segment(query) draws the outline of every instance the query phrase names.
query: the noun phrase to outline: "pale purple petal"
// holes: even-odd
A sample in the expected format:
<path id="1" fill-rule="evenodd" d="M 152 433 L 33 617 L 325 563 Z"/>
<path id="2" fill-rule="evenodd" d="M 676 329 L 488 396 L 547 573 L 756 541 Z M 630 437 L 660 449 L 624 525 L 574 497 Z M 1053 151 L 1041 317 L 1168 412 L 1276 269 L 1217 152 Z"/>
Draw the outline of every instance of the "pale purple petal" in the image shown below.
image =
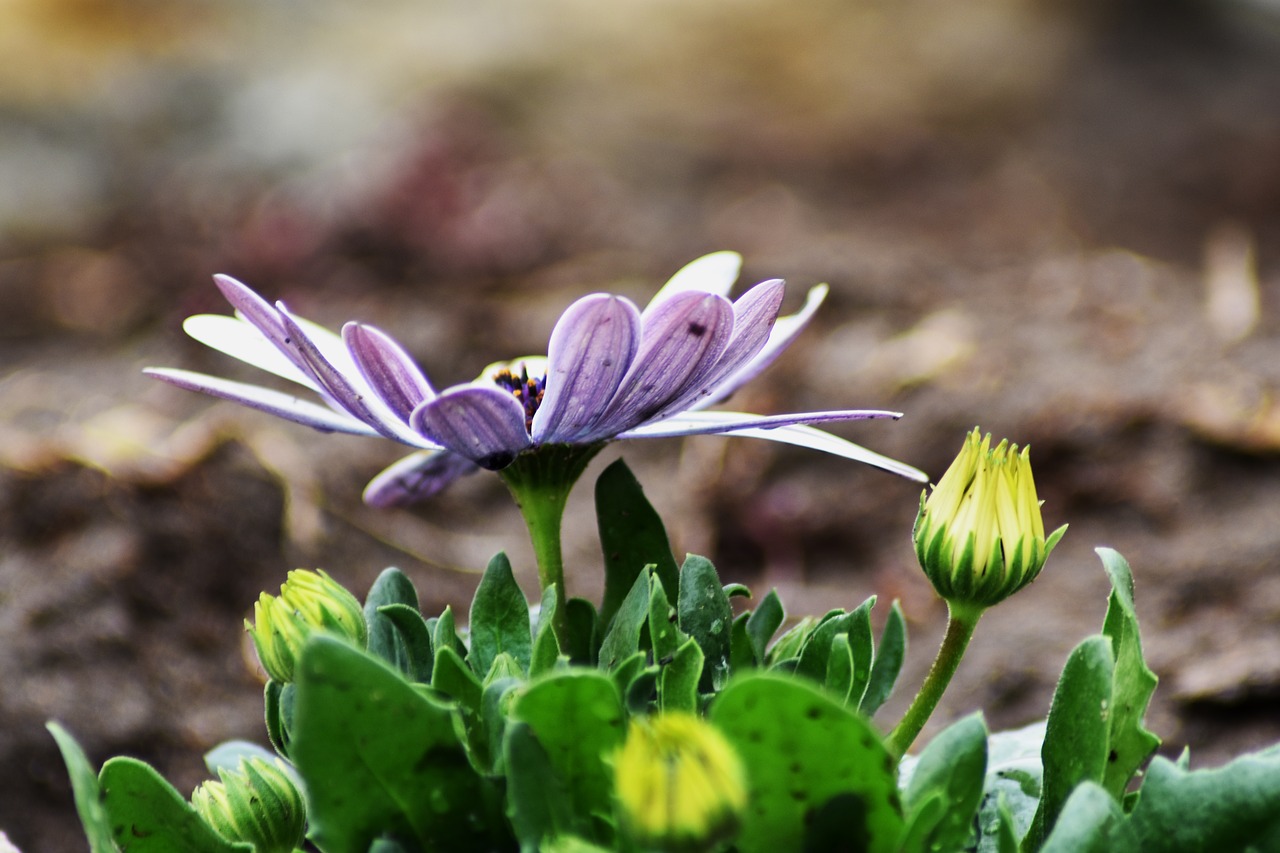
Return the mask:
<path id="1" fill-rule="evenodd" d="M 361 374 L 395 416 L 406 423 L 413 410 L 424 401 L 435 396 L 429 382 L 413 360 L 398 343 L 376 328 L 352 322 L 343 327 L 343 337 L 352 358 Z"/>
<path id="2" fill-rule="evenodd" d="M 189 371 L 172 369 L 148 368 L 144 373 L 179 387 L 233 401 L 324 432 L 339 432 L 362 435 L 379 435 L 372 428 L 349 415 L 333 411 L 323 406 L 278 391 Z M 423 446 L 427 443 L 419 439 L 418 445 Z"/>
<path id="3" fill-rule="evenodd" d="M 628 299 L 608 294 L 594 294 L 578 300 L 565 311 L 553 330 L 548 347 L 548 365 L 544 397 L 532 423 L 532 436 L 536 443 L 563 443 L 575 441 L 587 431 L 613 397 L 636 354 L 641 334 L 640 312 Z"/>
<path id="4" fill-rule="evenodd" d="M 258 328 L 242 318 L 224 315 L 197 315 L 186 318 L 182 326 L 190 337 L 218 351 L 244 362 L 315 390 L 319 390 L 315 383 Z"/>
<path id="5" fill-rule="evenodd" d="M 737 428 L 730 431 L 717 433 L 725 436 L 758 438 L 798 446 L 831 454 L 870 465 L 920 483 L 928 482 L 928 475 L 918 469 L 869 450 L 839 437 L 805 425 L 791 425 L 771 428 Z M 723 413 L 699 412 L 676 416 L 675 420 Z"/>
<path id="6" fill-rule="evenodd" d="M 725 350 L 717 360 L 702 362 L 682 393 L 668 402 L 648 420 L 656 421 L 666 416 L 697 407 L 699 401 L 716 393 L 719 384 L 750 360 L 765 344 L 776 319 L 784 291 L 784 282 L 775 279 L 756 285 L 733 304 L 734 315 L 733 334 Z"/>
<path id="7" fill-rule="evenodd" d="M 525 422 L 524 408 L 512 394 L 498 388 L 478 385 L 465 385 L 446 390 L 434 399 L 424 403 L 413 412 L 409 421 L 414 429 L 431 440 L 487 469 L 498 470 L 510 464 L 519 453 L 531 445 Z"/>
<path id="8" fill-rule="evenodd" d="M 610 437 L 651 419 L 671 401 L 683 393 L 697 375 L 721 356 L 732 334 L 733 314 L 730 302 L 716 295 L 691 291 L 677 294 L 659 304 L 650 318 L 645 319 L 638 353 L 622 382 L 620 390 L 593 426 L 579 440 L 585 443 Z"/>
<path id="9" fill-rule="evenodd" d="M 284 343 L 299 354 L 304 367 L 318 386 L 351 415 L 364 422 L 386 437 L 406 443 L 414 443 L 415 434 L 387 408 L 366 384 L 344 347 L 339 347 L 343 358 L 351 367 L 345 371 L 335 366 L 320 349 L 315 341 L 289 313 L 283 303 L 278 303 L 277 307 L 285 332 Z"/>
<path id="10" fill-rule="evenodd" d="M 777 319 L 764 346 L 744 365 L 725 378 L 709 396 L 697 402 L 692 408 L 699 409 L 713 405 L 725 399 L 768 367 L 805 327 L 824 300 L 829 288 L 825 284 L 812 287 L 807 295 L 805 304 L 798 313 Z"/>
<path id="11" fill-rule="evenodd" d="M 651 300 L 644 312 L 646 320 L 658 304 L 676 294 L 689 291 L 699 291 L 727 297 L 740 272 L 742 258 L 737 252 L 721 251 L 703 256 L 687 264 L 673 275 Z"/>
<path id="12" fill-rule="evenodd" d="M 726 411 L 690 412 L 679 414 L 632 429 L 618 435 L 618 439 L 664 437 L 672 437 L 733 432 L 748 428 L 768 430 L 790 425 L 878 419 L 900 419 L 903 413 L 883 410 L 836 410 L 801 413 L 792 413 L 768 416 Z"/>
<path id="13" fill-rule="evenodd" d="M 363 498 L 367 504 L 380 508 L 408 505 L 436 495 L 462 476 L 481 470 L 474 462 L 445 450 L 430 450 L 411 454 L 397 461 L 373 478 L 365 488 Z"/>

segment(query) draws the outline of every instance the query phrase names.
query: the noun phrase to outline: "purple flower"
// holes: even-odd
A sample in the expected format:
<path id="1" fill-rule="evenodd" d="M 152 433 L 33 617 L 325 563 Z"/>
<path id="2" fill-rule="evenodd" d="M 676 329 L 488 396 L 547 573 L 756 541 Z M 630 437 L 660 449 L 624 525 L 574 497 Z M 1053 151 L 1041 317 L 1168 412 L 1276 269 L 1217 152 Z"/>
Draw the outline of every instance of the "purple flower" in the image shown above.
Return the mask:
<path id="1" fill-rule="evenodd" d="M 689 263 L 665 285 L 642 312 L 626 297 L 600 292 L 583 297 L 568 307 L 553 329 L 546 357 L 530 357 L 488 367 L 476 381 L 436 391 L 404 349 L 382 331 L 358 322 L 346 323 L 340 336 L 290 313 L 283 303 L 270 304 L 232 277 L 215 276 L 216 283 L 238 316 L 199 315 L 189 318 L 183 327 L 194 338 L 218 350 L 297 383 L 318 394 L 320 404 L 279 391 L 182 370 L 151 368 L 146 373 L 179 386 L 229 399 L 323 431 L 380 436 L 420 449 L 382 472 L 366 488 L 365 499 L 376 506 L 406 503 L 435 494 L 461 475 L 482 468 L 500 471 L 521 455 L 548 446 L 597 446 L 610 440 L 714 434 L 759 437 L 815 449 L 867 463 L 923 483 L 924 473 L 808 425 L 820 422 L 901 417 L 899 413 L 874 410 L 838 410 L 769 416 L 706 410 L 762 371 L 800 332 L 827 294 L 824 284 L 811 289 L 801 312 L 778 319 L 783 292 L 782 280 L 763 281 L 732 302 L 727 297 L 742 262 L 736 253 L 718 252 Z"/>

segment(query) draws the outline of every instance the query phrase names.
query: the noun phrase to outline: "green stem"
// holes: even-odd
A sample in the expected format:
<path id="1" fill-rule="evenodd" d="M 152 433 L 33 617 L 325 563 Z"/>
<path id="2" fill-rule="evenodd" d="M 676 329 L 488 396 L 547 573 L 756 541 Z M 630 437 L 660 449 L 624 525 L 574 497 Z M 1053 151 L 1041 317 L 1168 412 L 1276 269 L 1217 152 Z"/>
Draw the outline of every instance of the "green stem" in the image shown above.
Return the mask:
<path id="1" fill-rule="evenodd" d="M 946 632 L 936 658 L 917 695 L 897 726 L 886 739 L 887 745 L 896 758 L 901 758 L 911 746 L 930 717 L 950 682 L 984 611 L 984 607 L 948 602 L 949 616 Z"/>
<path id="2" fill-rule="evenodd" d="M 523 454 L 511 465 L 499 472 L 519 507 L 529 532 L 538 568 L 540 587 L 543 592 L 554 584 L 556 605 L 553 626 L 562 650 L 570 648 L 561 534 L 563 515 L 570 492 L 590 461 L 603 445 L 582 446 L 554 445 Z"/>

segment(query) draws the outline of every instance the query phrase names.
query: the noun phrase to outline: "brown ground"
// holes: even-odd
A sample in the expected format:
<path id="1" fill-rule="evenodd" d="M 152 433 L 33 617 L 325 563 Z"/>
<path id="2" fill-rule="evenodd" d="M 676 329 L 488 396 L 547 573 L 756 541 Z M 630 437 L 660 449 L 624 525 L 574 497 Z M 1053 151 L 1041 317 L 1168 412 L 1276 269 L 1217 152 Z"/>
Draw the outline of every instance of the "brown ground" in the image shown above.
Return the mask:
<path id="1" fill-rule="evenodd" d="M 496 477 L 476 477 L 415 511 L 377 512 L 359 505 L 359 487 L 396 453 L 378 442 L 319 435 L 148 382 L 137 371 L 148 363 L 235 372 L 178 331 L 187 313 L 223 310 L 207 275 L 225 270 L 331 325 L 356 316 L 389 330 L 416 352 L 440 386 L 471 378 L 489 360 L 541 350 L 557 312 L 586 289 L 613 288 L 642 300 L 682 262 L 714 248 L 742 250 L 748 280 L 785 275 L 795 290 L 829 280 L 834 292 L 811 332 L 736 404 L 753 411 L 874 405 L 907 412 L 901 423 L 849 426 L 842 434 L 939 475 L 974 423 L 1032 446 L 1047 522 L 1072 526 L 1040 582 L 988 616 L 938 720 L 981 706 L 997 728 L 1043 716 L 1054 678 L 1070 646 L 1101 625 L 1107 586 L 1093 547 L 1116 546 L 1132 561 L 1149 659 L 1162 679 L 1150 719 L 1169 749 L 1208 765 L 1280 737 L 1280 463 L 1280 313 L 1280 24 L 1259 4 L 1079 4 L 947 3 L 620 3 L 607 14 L 577 0 L 556 0 L 499 20 L 405 1 L 369 15 L 333 0 L 289 17 L 255 5 L 142 4 L 132 0 L 25 0 L 0 23 L 7 55 L 31 57 L 0 74 L 0 228 L 0 356 L 0 826 L 27 852 L 79 848 L 64 770 L 42 723 L 60 719 L 99 762 L 122 752 L 153 761 L 185 791 L 201 779 L 200 753 L 224 737 L 261 737 L 260 689 L 243 663 L 241 621 L 254 598 L 296 565 L 325 567 L 362 594 L 381 567 L 396 563 L 416 578 L 428 607 L 464 604 L 488 555 L 506 548 L 534 588 L 525 534 Z M 798 451 L 710 438 L 621 448 L 669 522 L 678 549 L 711 554 L 726 577 L 781 588 L 793 614 L 854 605 L 871 592 L 902 599 L 914 630 L 908 687 L 928 664 L 943 617 L 907 546 L 918 490 L 887 475 Z M 597 591 L 595 543 L 589 522 L 568 533 L 577 592 Z"/>

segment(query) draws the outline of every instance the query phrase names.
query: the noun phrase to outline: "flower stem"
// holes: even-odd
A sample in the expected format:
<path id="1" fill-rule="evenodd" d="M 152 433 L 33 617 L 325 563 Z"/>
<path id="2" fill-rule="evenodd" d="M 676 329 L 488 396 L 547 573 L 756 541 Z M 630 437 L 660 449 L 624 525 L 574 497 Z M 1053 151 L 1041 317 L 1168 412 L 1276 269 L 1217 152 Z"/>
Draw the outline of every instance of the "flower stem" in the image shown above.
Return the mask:
<path id="1" fill-rule="evenodd" d="M 897 726 L 886 739 L 886 744 L 895 757 L 900 759 L 910 747 L 932 714 L 955 673 L 984 609 L 980 606 L 948 602 L 949 614 L 947 629 L 936 658 L 917 695 Z"/>
<path id="2" fill-rule="evenodd" d="M 499 472 L 519 507 L 529 532 L 538 568 L 540 588 L 543 592 L 554 584 L 556 606 L 553 626 L 562 650 L 570 648 L 561 534 L 564 510 L 572 488 L 602 445 L 582 446 L 558 445 L 544 447 L 522 455 L 511 465 Z"/>

